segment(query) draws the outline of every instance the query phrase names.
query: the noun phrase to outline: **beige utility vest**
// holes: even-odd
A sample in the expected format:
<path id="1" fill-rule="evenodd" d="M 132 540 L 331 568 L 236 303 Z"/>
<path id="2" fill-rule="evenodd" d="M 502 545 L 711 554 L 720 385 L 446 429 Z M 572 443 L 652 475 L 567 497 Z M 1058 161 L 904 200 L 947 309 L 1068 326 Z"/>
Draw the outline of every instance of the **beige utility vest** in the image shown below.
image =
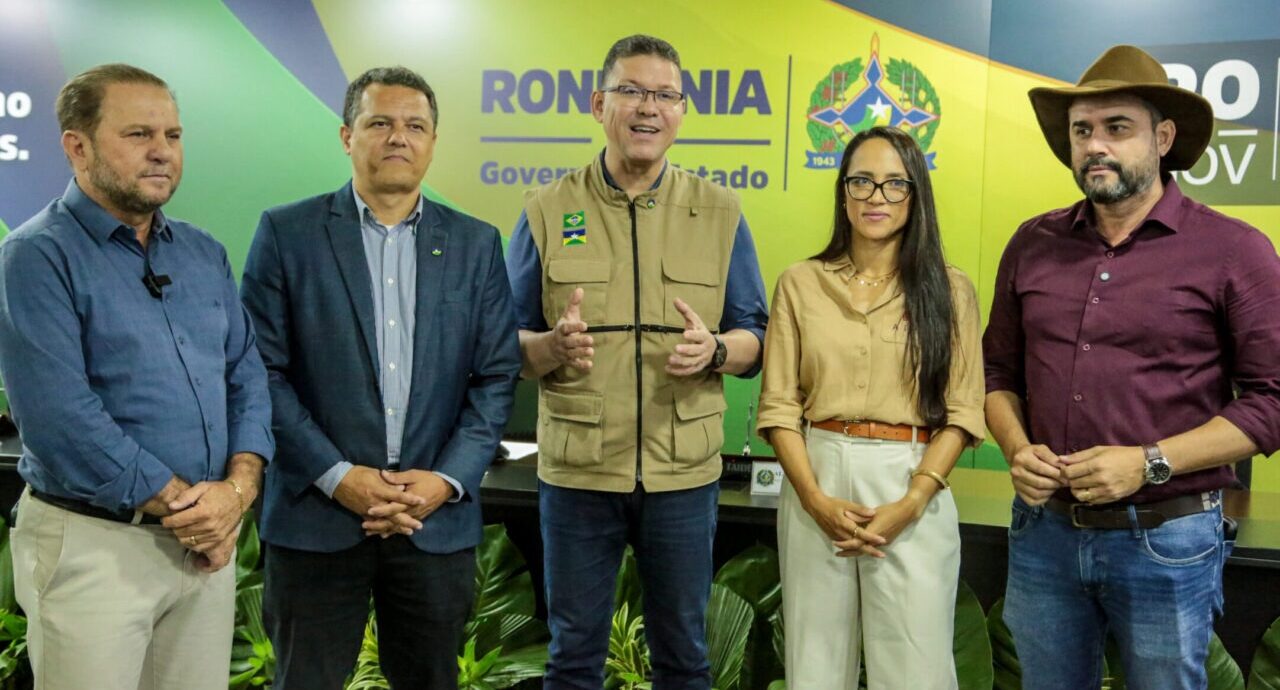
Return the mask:
<path id="1" fill-rule="evenodd" d="M 555 486 L 619 492 L 632 492 L 638 478 L 651 493 L 703 486 L 720 478 L 725 403 L 721 375 L 708 370 L 689 377 L 670 376 L 664 368 L 676 345 L 682 343 L 685 320 L 673 304 L 675 297 L 687 302 L 713 332 L 719 327 L 730 257 L 741 209 L 737 197 L 727 189 L 668 165 L 659 186 L 632 200 L 605 182 L 599 156 L 590 165 L 526 195 L 526 215 L 542 264 L 542 307 L 547 323 L 555 326 L 576 287 L 585 290 L 581 313 L 594 340 L 593 368 L 586 373 L 565 365 L 541 378 L 538 434 L 540 479 Z"/>

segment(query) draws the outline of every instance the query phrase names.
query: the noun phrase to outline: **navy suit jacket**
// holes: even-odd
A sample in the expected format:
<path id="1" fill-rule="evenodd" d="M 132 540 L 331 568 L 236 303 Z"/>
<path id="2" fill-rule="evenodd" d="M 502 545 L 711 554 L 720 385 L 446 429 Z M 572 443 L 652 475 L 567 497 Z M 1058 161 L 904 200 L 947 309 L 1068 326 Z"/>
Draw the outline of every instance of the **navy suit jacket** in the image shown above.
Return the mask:
<path id="1" fill-rule="evenodd" d="M 387 457 L 383 407 L 379 390 L 372 289 L 356 207 L 350 183 L 340 190 L 265 211 L 262 215 L 246 264 L 240 293 L 257 329 L 258 346 L 268 371 L 277 453 L 266 473 L 261 538 L 278 546 L 317 552 L 333 552 L 351 547 L 363 540 L 362 519 L 325 494 L 312 483 L 340 460 L 382 469 Z M 457 480 L 466 490 L 462 501 L 443 504 L 411 538 L 425 552 L 448 553 L 474 546 L 481 540 L 480 482 L 493 457 L 509 415 L 521 362 L 509 284 L 506 277 L 499 232 L 492 226 L 428 200 L 424 202 L 416 237 L 418 267 L 412 379 L 406 413 L 400 469 L 437 470 Z"/>

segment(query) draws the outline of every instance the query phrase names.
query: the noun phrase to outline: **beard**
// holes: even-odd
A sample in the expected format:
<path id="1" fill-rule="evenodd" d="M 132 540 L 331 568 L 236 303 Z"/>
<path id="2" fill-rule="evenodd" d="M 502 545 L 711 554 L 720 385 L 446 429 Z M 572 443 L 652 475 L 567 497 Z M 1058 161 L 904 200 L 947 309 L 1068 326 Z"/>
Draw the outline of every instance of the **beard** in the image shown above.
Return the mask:
<path id="1" fill-rule="evenodd" d="M 1090 201 L 1100 204 L 1111 204 L 1128 199 L 1149 189 L 1158 175 L 1158 155 L 1143 161 L 1137 165 L 1125 166 L 1115 159 L 1099 155 L 1088 158 L 1074 171 L 1075 181 L 1080 189 Z M 1117 179 L 1111 183 L 1089 178 L 1088 169 L 1094 166 L 1104 166 L 1117 173 Z"/>
<path id="2" fill-rule="evenodd" d="M 128 181 L 106 162 L 102 156 L 95 157 L 88 171 L 90 181 L 107 199 L 115 207 L 128 213 L 151 214 L 163 206 L 171 197 L 177 188 L 176 180 L 163 198 L 150 196 L 144 192 L 136 180 Z"/>

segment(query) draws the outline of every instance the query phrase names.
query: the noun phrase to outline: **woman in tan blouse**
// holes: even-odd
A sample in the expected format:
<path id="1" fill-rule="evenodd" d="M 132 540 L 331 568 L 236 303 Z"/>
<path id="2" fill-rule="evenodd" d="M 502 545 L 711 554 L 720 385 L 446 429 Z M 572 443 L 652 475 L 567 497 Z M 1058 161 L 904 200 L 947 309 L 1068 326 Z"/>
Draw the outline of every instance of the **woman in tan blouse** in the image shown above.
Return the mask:
<path id="1" fill-rule="evenodd" d="M 858 134 L 846 147 L 835 187 L 834 231 L 828 247 L 818 256 L 790 267 L 778 280 L 766 339 L 758 431 L 772 444 L 785 471 L 778 521 L 785 617 L 787 685 L 792 690 L 856 688 L 859 672 L 859 646 L 865 645 L 869 688 L 949 689 L 957 687 L 952 655 L 953 619 L 959 563 L 958 521 L 946 478 L 964 447 L 981 441 L 984 431 L 979 317 L 973 285 L 963 273 L 944 263 L 931 185 L 924 156 L 912 137 L 895 128 L 880 127 Z"/>

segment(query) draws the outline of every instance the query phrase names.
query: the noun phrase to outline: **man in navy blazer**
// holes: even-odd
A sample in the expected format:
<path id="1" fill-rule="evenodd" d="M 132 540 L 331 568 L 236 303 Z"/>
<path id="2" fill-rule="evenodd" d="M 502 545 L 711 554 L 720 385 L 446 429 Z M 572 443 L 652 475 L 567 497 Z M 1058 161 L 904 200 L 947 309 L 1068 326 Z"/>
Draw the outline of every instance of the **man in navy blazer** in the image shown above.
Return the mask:
<path id="1" fill-rule="evenodd" d="M 499 234 L 492 226 L 425 199 L 419 188 L 432 157 L 438 116 L 434 92 L 420 76 L 406 68 L 378 68 L 361 75 L 348 87 L 340 135 L 353 167 L 352 182 L 337 191 L 265 211 L 246 262 L 241 294 L 258 330 L 258 344 L 268 370 L 278 451 L 265 480 L 262 528 L 266 559 L 264 610 L 277 657 L 276 689 L 340 689 L 357 657 L 372 595 L 379 622 L 380 657 L 384 673 L 395 688 L 455 688 L 460 637 L 473 600 L 474 548 L 482 536 L 479 490 L 509 415 L 521 361 Z"/>

